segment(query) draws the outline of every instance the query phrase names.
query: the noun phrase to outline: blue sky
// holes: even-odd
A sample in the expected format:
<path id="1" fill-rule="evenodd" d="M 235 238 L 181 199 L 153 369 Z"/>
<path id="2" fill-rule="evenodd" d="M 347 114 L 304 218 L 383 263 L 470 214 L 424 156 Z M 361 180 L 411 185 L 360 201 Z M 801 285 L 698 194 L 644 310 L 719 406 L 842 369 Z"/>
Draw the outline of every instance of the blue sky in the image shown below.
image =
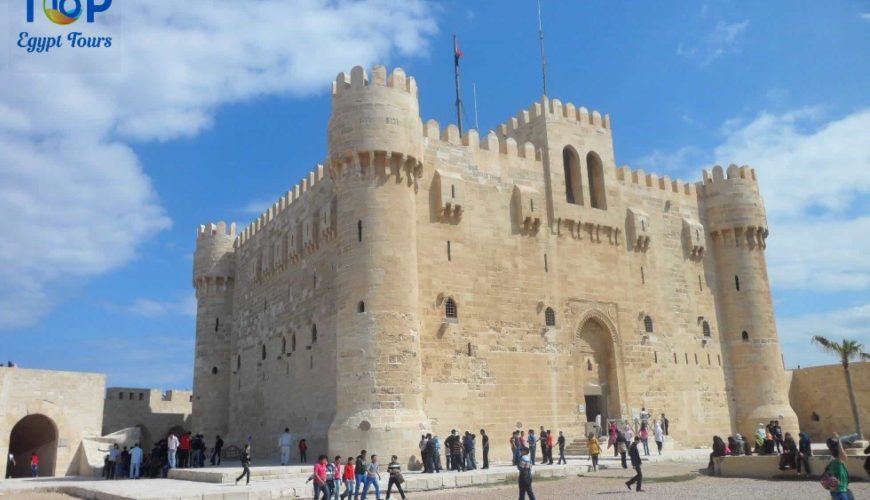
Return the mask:
<path id="1" fill-rule="evenodd" d="M 541 96 L 535 1 L 438 2 L 375 0 L 336 3 L 323 0 L 240 2 L 226 0 L 173 2 L 119 1 L 89 25 L 55 26 L 39 16 L 31 25 L 24 20 L 24 1 L 8 0 L 0 10 L 0 153 L 0 212 L 7 227 L 0 248 L 0 357 L 30 367 L 107 372 L 112 385 L 190 388 L 192 370 L 195 302 L 191 285 L 191 258 L 197 224 L 224 219 L 247 223 L 323 159 L 330 106 L 329 87 L 335 74 L 356 64 L 402 66 L 419 81 L 422 118 L 453 122 L 452 33 L 460 37 L 467 124 L 474 123 L 471 82 L 477 85 L 480 129 L 489 130 Z M 808 344 L 812 333 L 852 337 L 870 346 L 870 102 L 870 5 L 865 2 L 586 2 L 543 0 L 550 95 L 612 115 L 617 163 L 694 181 L 712 163 L 750 163 L 758 169 L 771 227 L 768 256 L 780 337 L 788 367 L 833 362 Z M 113 38 L 112 48 L 58 48 L 44 54 L 28 53 L 15 45 L 21 32 L 54 37 L 72 30 Z"/>

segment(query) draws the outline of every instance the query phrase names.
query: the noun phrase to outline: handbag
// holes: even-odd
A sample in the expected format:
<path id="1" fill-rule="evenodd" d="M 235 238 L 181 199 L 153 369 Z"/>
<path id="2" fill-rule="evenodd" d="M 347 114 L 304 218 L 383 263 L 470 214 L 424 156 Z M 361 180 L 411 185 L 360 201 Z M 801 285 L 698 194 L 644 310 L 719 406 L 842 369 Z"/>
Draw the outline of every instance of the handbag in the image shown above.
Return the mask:
<path id="1" fill-rule="evenodd" d="M 831 474 L 830 469 L 830 464 L 825 469 L 823 473 L 820 478 L 820 485 L 825 489 L 829 491 L 834 491 L 838 489 L 840 485 L 839 479 Z"/>
<path id="2" fill-rule="evenodd" d="M 405 480 L 401 472 L 400 472 L 396 475 L 395 480 L 395 482 L 400 485 L 404 483 L 406 481 Z"/>

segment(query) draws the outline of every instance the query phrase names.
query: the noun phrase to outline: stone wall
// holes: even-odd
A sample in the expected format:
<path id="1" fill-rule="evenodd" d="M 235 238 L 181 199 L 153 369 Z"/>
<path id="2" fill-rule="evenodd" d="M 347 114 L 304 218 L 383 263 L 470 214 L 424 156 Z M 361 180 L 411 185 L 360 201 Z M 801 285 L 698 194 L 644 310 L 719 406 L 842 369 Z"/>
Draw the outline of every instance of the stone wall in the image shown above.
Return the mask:
<path id="1" fill-rule="evenodd" d="M 80 445 L 84 437 L 100 436 L 106 375 L 100 374 L 0 367 L 0 454 L 5 457 L 9 453 L 13 428 L 21 421 L 16 434 L 25 446 L 16 450 L 16 459 L 19 464 L 18 473 L 29 475 L 30 450 L 36 449 L 41 459 L 40 476 L 76 474 L 79 470 L 78 458 Z"/>
<path id="2" fill-rule="evenodd" d="M 102 431 L 103 436 L 130 427 L 139 427 L 141 444 L 146 449 L 165 436 L 170 429 L 181 429 L 195 433 L 199 430 L 191 428 L 192 392 L 177 390 L 164 391 L 157 389 L 113 387 L 106 389 L 105 394 Z"/>
<path id="3" fill-rule="evenodd" d="M 851 410 L 844 371 L 841 364 L 836 364 L 790 370 L 789 400 L 798 416 L 801 430 L 810 434 L 813 441 L 822 441 L 836 432 L 842 435 L 855 432 L 855 425 Z M 870 362 L 850 363 L 851 376 L 866 438 L 870 428 Z M 813 416 L 813 412 L 818 416 L 817 421 Z"/>

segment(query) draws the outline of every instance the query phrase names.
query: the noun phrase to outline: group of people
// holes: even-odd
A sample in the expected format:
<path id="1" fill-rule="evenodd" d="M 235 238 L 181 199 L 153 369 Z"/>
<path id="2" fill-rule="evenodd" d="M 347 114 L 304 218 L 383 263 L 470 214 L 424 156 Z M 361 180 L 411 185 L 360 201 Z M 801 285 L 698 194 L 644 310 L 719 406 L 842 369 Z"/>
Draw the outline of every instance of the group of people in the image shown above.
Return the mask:
<path id="1" fill-rule="evenodd" d="M 115 444 L 107 449 L 98 451 L 106 452 L 102 476 L 106 479 L 130 479 L 166 477 L 170 468 L 193 468 L 204 467 L 209 449 L 202 434 L 193 435 L 189 432 L 180 433 L 180 437 L 171 431 L 167 437 L 156 442 L 148 453 L 137 443 L 129 449 Z M 214 446 L 210 449 L 210 465 L 220 465 L 224 442 L 220 436 L 216 436 Z"/>
<path id="2" fill-rule="evenodd" d="M 531 465 L 536 465 L 536 453 L 538 445 L 540 445 L 542 454 L 542 459 L 541 464 L 546 464 L 553 465 L 553 448 L 558 446 L 559 454 L 558 464 L 566 464 L 567 462 L 564 455 L 566 442 L 563 432 L 559 431 L 559 437 L 555 439 L 551 430 L 546 430 L 541 425 L 540 432 L 536 437 L 534 429 L 529 429 L 527 436 L 524 430 L 514 431 L 509 441 L 512 457 L 512 464 L 516 466 L 520 465 L 523 449 L 528 448 L 529 452 L 529 461 Z"/>
<path id="3" fill-rule="evenodd" d="M 9 452 L 7 456 L 6 479 L 12 478 L 14 469 L 17 465 L 17 462 L 13 453 Z M 38 477 L 39 471 L 39 457 L 36 452 L 32 452 L 30 457 L 31 477 Z"/>
<path id="4" fill-rule="evenodd" d="M 370 489 L 374 490 L 375 498 L 380 500 L 380 485 L 381 475 L 377 455 L 373 454 L 367 459 L 367 450 L 361 450 L 360 454 L 355 457 L 349 456 L 342 463 L 343 457 L 337 456 L 330 462 L 326 455 L 320 455 L 311 475 L 307 481 L 313 482 L 314 494 L 314 500 L 352 500 L 366 499 Z M 388 476 L 388 485 L 385 498 L 390 499 L 394 486 L 403 500 L 407 498 L 402 486 L 405 480 L 397 456 L 393 455 L 386 469 Z M 341 491 L 343 485 L 345 491 Z"/>
<path id="5" fill-rule="evenodd" d="M 650 456 L 649 437 L 653 437 L 659 455 L 661 455 L 663 447 L 665 434 L 664 415 L 662 420 L 654 419 L 651 422 L 647 419 L 641 419 L 636 432 L 630 423 L 625 422 L 621 428 L 616 422 L 611 422 L 608 428 L 608 449 L 613 447 L 614 453 L 614 457 L 621 456 L 621 463 L 623 468 L 628 468 L 627 457 L 631 445 L 636 441 L 640 443 L 642 447 L 644 456 Z M 597 457 L 592 460 L 597 463 Z"/>
<path id="6" fill-rule="evenodd" d="M 477 436 L 468 430 L 461 437 L 455 428 L 443 442 L 447 470 L 464 471 L 477 469 L 476 451 L 477 447 Z M 442 442 L 439 436 L 428 433 L 421 436 L 419 446 L 423 468 L 423 473 L 439 473 L 443 470 L 441 463 L 441 454 Z M 480 429 L 483 460 L 482 468 L 486 470 L 489 466 L 489 438 L 484 429 Z"/>

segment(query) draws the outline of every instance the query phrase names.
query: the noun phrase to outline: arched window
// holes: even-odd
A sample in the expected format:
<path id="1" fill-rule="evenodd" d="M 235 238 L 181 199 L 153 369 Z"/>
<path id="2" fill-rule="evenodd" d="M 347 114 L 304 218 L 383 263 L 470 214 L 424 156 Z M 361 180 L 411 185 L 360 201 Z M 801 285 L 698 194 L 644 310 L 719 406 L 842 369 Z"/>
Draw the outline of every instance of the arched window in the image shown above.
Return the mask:
<path id="1" fill-rule="evenodd" d="M 261 347 L 261 360 L 265 360 L 267 355 L 265 343 Z"/>
<path id="2" fill-rule="evenodd" d="M 313 324 L 312 329 L 312 344 L 317 342 L 317 329 L 316 324 Z"/>
<path id="3" fill-rule="evenodd" d="M 650 316 L 646 315 L 643 320 L 645 332 L 648 333 L 653 333 L 653 322 Z"/>
<path id="4" fill-rule="evenodd" d="M 361 242 L 362 242 L 362 221 L 360 220 L 358 220 L 357 228 L 358 230 L 358 241 Z"/>
<path id="5" fill-rule="evenodd" d="M 747 331 L 743 331 L 741 335 L 742 340 L 744 341 L 748 341 L 749 339 L 749 335 Z"/>
<path id="6" fill-rule="evenodd" d="M 711 332 L 709 323 L 705 320 L 702 324 L 702 328 L 703 334 L 706 338 L 711 336 Z"/>
<path id="7" fill-rule="evenodd" d="M 581 170 L 579 163 L 579 158 L 575 150 L 571 146 L 566 146 L 563 150 L 563 163 L 566 191 L 566 201 L 571 204 L 582 204 Z"/>
<path id="8" fill-rule="evenodd" d="M 594 152 L 590 151 L 586 157 L 588 178 L 589 180 L 590 202 L 592 207 L 603 210 L 607 209 L 606 202 L 603 165 L 599 156 Z"/>
<path id="9" fill-rule="evenodd" d="M 445 314 L 446 318 L 453 319 L 458 319 L 458 314 L 456 302 L 452 298 L 448 298 L 445 304 Z"/>
<path id="10" fill-rule="evenodd" d="M 358 314 L 359 313 L 364 313 L 365 311 L 365 305 L 364 301 L 359 301 L 357 309 Z"/>
<path id="11" fill-rule="evenodd" d="M 545 311 L 545 322 L 546 326 L 556 326 L 556 322 L 555 313 L 551 307 L 547 307 Z"/>

